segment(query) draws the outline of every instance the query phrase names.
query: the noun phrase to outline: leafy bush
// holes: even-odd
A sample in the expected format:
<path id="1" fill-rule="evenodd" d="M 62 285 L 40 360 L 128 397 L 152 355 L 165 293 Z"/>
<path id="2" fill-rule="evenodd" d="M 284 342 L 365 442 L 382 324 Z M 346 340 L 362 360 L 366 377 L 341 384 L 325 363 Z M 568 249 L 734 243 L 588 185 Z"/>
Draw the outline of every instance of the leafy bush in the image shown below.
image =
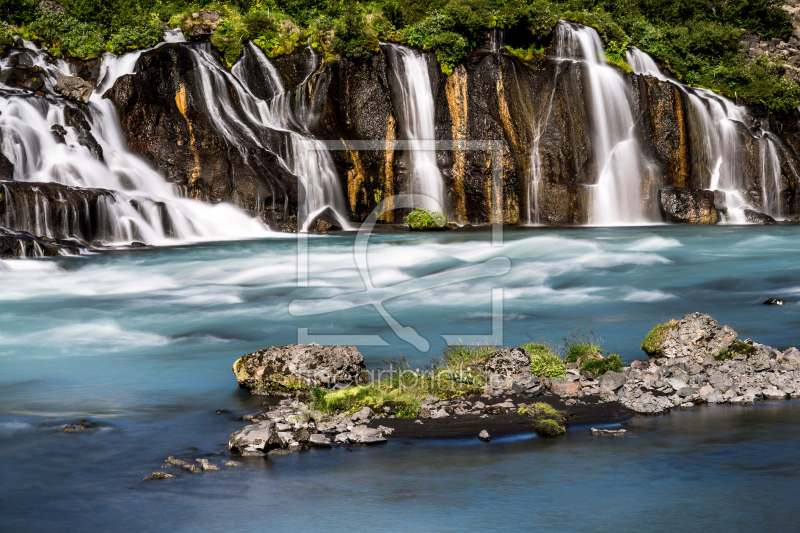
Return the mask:
<path id="1" fill-rule="evenodd" d="M 35 0 L 0 0 L 0 20 L 16 25 L 22 25 L 31 22 L 35 17 L 37 12 Z"/>
<path id="2" fill-rule="evenodd" d="M 417 208 L 405 217 L 405 223 L 413 230 L 421 230 L 442 229 L 447 223 L 447 218 L 445 214 L 439 211 L 434 211 L 423 208 Z"/>
<path id="3" fill-rule="evenodd" d="M 565 434 L 566 430 L 564 426 L 560 424 L 555 420 L 549 419 L 541 419 L 534 422 L 534 429 L 539 437 L 551 438 L 560 436 Z"/>
<path id="4" fill-rule="evenodd" d="M 244 41 L 249 37 L 249 33 L 245 24 L 241 17 L 234 13 L 230 13 L 220 22 L 211 38 L 211 42 L 219 51 L 223 63 L 229 68 L 233 65 L 242 53 Z"/>
<path id="5" fill-rule="evenodd" d="M 593 359 L 587 360 L 580 365 L 580 370 L 592 372 L 597 378 L 609 371 L 617 372 L 621 372 L 623 368 L 623 362 L 618 354 L 611 354 L 609 356 L 597 359 Z"/>
<path id="6" fill-rule="evenodd" d="M 49 52 L 56 57 L 64 51 L 79 59 L 87 60 L 99 57 L 105 50 L 104 36 L 99 27 L 93 24 L 81 22 L 63 12 L 52 11 L 44 13 L 29 26 L 24 33 L 26 39 L 32 40 L 36 39 L 43 41 L 49 46 Z"/>
<path id="7" fill-rule="evenodd" d="M 331 42 L 333 52 L 354 61 L 362 61 L 370 57 L 379 50 L 379 43 L 377 38 L 368 26 L 357 4 L 353 2 L 348 5 L 342 20 L 335 28 L 334 36 Z"/>
<path id="8" fill-rule="evenodd" d="M 641 349 L 649 356 L 653 357 L 661 355 L 661 352 L 666 335 L 669 330 L 677 324 L 677 321 L 673 319 L 665 323 L 663 322 L 658 324 L 646 335 L 641 344 Z"/>
<path id="9" fill-rule="evenodd" d="M 160 21 L 159 21 L 156 15 L 151 21 L 151 25 L 143 27 L 137 27 L 125 26 L 111 36 L 106 45 L 106 50 L 115 54 L 121 54 L 132 50 L 151 47 L 156 45 L 162 38 L 163 33 Z"/>
<path id="10" fill-rule="evenodd" d="M 531 370 L 534 376 L 550 378 L 566 377 L 566 369 L 565 362 L 546 344 L 530 342 L 523 345 L 523 348 L 527 351 L 530 356 L 531 362 Z"/>

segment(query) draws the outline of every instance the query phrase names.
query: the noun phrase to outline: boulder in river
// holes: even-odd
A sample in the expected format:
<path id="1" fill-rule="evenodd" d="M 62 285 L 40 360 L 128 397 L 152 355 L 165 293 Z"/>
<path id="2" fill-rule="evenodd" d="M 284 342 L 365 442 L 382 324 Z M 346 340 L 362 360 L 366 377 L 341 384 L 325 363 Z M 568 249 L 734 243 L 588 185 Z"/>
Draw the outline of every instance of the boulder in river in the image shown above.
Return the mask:
<path id="1" fill-rule="evenodd" d="M 659 203 L 663 214 L 667 222 L 678 223 L 703 224 L 716 224 L 719 220 L 719 214 L 715 206 L 715 191 L 683 188 L 679 186 L 659 189 Z"/>
<path id="2" fill-rule="evenodd" d="M 744 209 L 745 218 L 747 222 L 752 224 L 767 225 L 772 225 L 778 223 L 775 219 L 769 215 L 750 209 Z"/>
<path id="3" fill-rule="evenodd" d="M 785 301 L 783 299 L 777 298 L 770 298 L 763 302 L 764 305 L 775 305 L 780 306 L 785 305 Z"/>
<path id="4" fill-rule="evenodd" d="M 247 426 L 230 436 L 228 447 L 230 451 L 243 455 L 261 455 L 266 453 L 267 449 L 275 434 L 275 423 L 269 419 L 258 423 Z"/>
<path id="5" fill-rule="evenodd" d="M 727 325 L 720 327 L 716 320 L 706 314 L 698 313 L 692 313 L 686 315 L 673 324 L 666 324 L 666 329 L 661 346 L 651 352 L 651 356 L 662 356 L 667 358 L 707 355 L 717 355 L 722 350 L 728 349 L 738 339 L 738 334 Z"/>
<path id="6" fill-rule="evenodd" d="M 283 393 L 315 387 L 332 388 L 356 383 L 365 373 L 364 359 L 358 348 L 351 346 L 337 346 L 325 347 L 313 343 L 309 345 L 292 344 L 281 347 L 273 347 L 248 354 L 237 360 L 233 365 L 233 371 L 241 388 L 249 389 L 253 394 L 266 394 Z"/>

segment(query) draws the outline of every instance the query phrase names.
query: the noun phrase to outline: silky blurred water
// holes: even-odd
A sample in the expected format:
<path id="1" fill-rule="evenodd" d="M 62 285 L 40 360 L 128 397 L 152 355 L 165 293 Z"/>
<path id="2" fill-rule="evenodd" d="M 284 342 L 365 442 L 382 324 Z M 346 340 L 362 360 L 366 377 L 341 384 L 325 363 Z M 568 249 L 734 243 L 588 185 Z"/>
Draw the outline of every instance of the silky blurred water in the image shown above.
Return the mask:
<path id="1" fill-rule="evenodd" d="M 438 274 L 447 276 L 494 258 L 510 258 L 510 272 L 397 297 L 384 302 L 387 311 L 403 326 L 412 327 L 431 344 L 423 353 L 396 336 L 371 305 L 306 318 L 289 314 L 290 303 L 364 291 L 364 281 L 355 266 L 352 235 L 309 238 L 308 287 L 297 286 L 297 241 L 281 239 L 112 252 L 57 260 L 0 262 L 0 509 L 2 530 L 224 530 L 349 528 L 458 530 L 463 529 L 627 530 L 785 528 L 800 497 L 796 453 L 800 440 L 799 405 L 793 402 L 742 408 L 711 408 L 631 421 L 626 439 L 592 439 L 585 428 L 572 428 L 565 439 L 549 442 L 530 437 L 493 441 L 394 441 L 378 448 L 301 453 L 279 458 L 247 460 L 243 467 L 159 482 L 139 482 L 169 455 L 192 457 L 224 450 L 228 435 L 243 425 L 230 418 L 256 410 L 260 402 L 237 389 L 230 365 L 240 355 L 266 346 L 297 342 L 299 327 L 314 335 L 379 335 L 386 346 L 360 346 L 370 367 L 402 355 L 419 365 L 442 353 L 444 335 L 492 337 L 491 289 L 503 288 L 503 345 L 515 345 L 529 338 L 555 342 L 579 329 L 606 338 L 605 349 L 619 352 L 627 361 L 643 356 L 637 345 L 656 322 L 694 311 L 705 311 L 746 337 L 781 348 L 797 344 L 800 242 L 796 227 L 659 227 L 505 231 L 503 246 L 492 247 L 490 233 L 384 234 L 372 236 L 368 257 L 370 280 L 379 288 Z M 59 426 L 86 417 L 102 424 L 102 429 L 78 434 L 59 433 Z M 788 300 L 782 307 L 760 305 L 769 296 Z"/>

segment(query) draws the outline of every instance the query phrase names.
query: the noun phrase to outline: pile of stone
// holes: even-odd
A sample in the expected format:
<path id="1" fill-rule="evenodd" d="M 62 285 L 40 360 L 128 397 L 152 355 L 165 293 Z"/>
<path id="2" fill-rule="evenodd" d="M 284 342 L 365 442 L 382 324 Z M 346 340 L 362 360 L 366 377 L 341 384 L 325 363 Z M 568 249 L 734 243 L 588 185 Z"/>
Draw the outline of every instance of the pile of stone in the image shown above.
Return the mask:
<path id="1" fill-rule="evenodd" d="M 602 401 L 616 401 L 637 413 L 650 414 L 663 413 L 673 408 L 691 408 L 700 403 L 747 405 L 759 400 L 780 400 L 800 397 L 800 350 L 792 348 L 782 351 L 749 340 L 739 341 L 736 332 L 728 326 L 720 327 L 714 319 L 705 314 L 694 313 L 685 316 L 669 328 L 659 349 L 648 361 L 635 361 L 621 372 L 608 372 L 596 380 L 591 374 L 570 367 L 566 380 L 558 379 L 545 382 L 546 388 L 556 394 L 573 399 L 599 394 Z"/>

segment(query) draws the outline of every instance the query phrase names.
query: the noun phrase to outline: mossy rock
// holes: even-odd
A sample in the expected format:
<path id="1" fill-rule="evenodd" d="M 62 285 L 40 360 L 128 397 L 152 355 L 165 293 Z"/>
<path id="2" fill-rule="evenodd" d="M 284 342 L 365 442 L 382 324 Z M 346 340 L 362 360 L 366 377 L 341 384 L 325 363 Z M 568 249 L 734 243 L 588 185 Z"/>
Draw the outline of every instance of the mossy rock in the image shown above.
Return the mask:
<path id="1" fill-rule="evenodd" d="M 677 326 L 678 321 L 673 319 L 667 322 L 658 323 L 644 338 L 641 345 L 641 349 L 650 357 L 661 357 L 663 354 L 663 346 L 667 333 L 673 328 Z"/>
<path id="2" fill-rule="evenodd" d="M 405 217 L 405 222 L 411 230 L 418 231 L 436 231 L 444 229 L 447 226 L 448 220 L 447 216 L 441 211 L 434 211 L 422 208 L 417 208 Z"/>

